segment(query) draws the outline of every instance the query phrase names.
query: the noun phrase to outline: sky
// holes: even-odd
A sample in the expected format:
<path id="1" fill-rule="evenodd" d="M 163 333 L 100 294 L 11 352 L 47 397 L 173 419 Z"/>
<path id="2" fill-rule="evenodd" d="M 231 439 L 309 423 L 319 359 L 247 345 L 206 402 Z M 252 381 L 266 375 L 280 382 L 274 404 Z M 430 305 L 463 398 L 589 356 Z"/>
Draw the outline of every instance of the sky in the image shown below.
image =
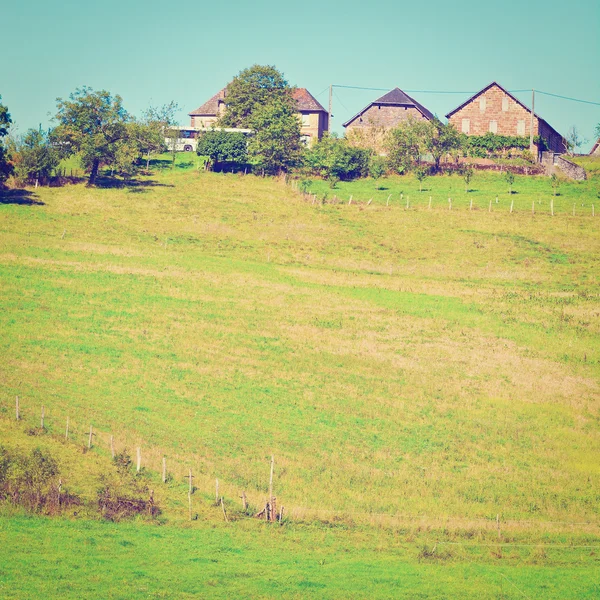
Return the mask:
<path id="1" fill-rule="evenodd" d="M 83 85 L 121 95 L 128 111 L 137 116 L 150 105 L 160 105 L 175 100 L 180 107 L 179 123 L 189 125 L 188 114 L 229 82 L 241 70 L 254 64 L 275 65 L 293 86 L 306 87 L 327 109 L 329 84 L 388 89 L 400 87 L 441 118 L 493 80 L 509 90 L 538 90 L 600 104 L 600 0 L 501 0 L 496 2 L 466 0 L 417 2 L 394 0 L 359 2 L 332 0 L 306 0 L 299 2 L 264 0 L 201 1 L 107 0 L 100 2 L 74 2 L 70 0 L 9 0 L 2 13 L 2 59 L 0 63 L 0 94 L 20 133 L 31 127 L 50 126 L 58 97 L 65 97 Z M 587 141 L 582 150 L 591 148 L 595 127 L 600 121 L 600 105 L 578 103 L 536 93 L 536 112 L 564 135 L 574 125 Z M 343 132 L 342 123 L 385 92 L 337 87 L 333 97 L 333 131 Z M 530 106 L 531 91 L 514 94 Z M 461 92 L 439 94 L 426 91 Z"/>

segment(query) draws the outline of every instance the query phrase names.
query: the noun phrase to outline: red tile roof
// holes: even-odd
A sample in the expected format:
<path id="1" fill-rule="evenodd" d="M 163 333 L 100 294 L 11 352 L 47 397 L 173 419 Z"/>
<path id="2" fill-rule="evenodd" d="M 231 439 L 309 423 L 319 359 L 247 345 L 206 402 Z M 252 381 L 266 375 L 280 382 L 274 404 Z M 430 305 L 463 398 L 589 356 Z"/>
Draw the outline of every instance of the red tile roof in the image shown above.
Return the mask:
<path id="1" fill-rule="evenodd" d="M 295 88 L 293 92 L 293 97 L 297 103 L 297 107 L 299 111 L 327 112 L 323 107 L 310 93 L 306 88 Z"/>

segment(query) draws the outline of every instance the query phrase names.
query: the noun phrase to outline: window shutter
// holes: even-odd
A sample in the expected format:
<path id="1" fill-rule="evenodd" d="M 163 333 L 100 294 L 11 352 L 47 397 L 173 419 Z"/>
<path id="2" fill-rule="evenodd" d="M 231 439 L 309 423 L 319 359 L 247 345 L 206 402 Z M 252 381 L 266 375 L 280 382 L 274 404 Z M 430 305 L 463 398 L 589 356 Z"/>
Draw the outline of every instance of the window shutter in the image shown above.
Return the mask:
<path id="1" fill-rule="evenodd" d="M 497 132 L 497 122 L 496 120 L 492 120 L 489 124 L 489 130 L 491 133 L 496 134 Z"/>
<path id="2" fill-rule="evenodd" d="M 462 132 L 466 134 L 469 134 L 470 132 L 470 119 L 466 118 L 462 119 Z"/>
<path id="3" fill-rule="evenodd" d="M 506 96 L 502 98 L 502 111 L 504 112 L 508 112 L 509 108 L 509 100 Z"/>
<path id="4" fill-rule="evenodd" d="M 485 112 L 486 108 L 486 98 L 484 97 L 480 97 L 479 106 L 480 104 L 480 112 L 483 113 Z"/>

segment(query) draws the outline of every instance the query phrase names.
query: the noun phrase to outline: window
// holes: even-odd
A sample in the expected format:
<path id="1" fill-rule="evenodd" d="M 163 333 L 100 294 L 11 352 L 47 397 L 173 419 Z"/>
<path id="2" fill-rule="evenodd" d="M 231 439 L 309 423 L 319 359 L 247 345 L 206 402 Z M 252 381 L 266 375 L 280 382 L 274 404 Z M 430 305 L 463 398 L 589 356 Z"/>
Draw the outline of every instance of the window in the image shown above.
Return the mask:
<path id="1" fill-rule="evenodd" d="M 469 134 L 470 132 L 470 119 L 462 119 L 462 133 Z"/>
<path id="2" fill-rule="evenodd" d="M 517 135 L 522 136 L 526 135 L 525 134 L 525 120 L 518 120 L 517 127 Z"/>
<path id="3" fill-rule="evenodd" d="M 304 112 L 301 116 L 302 121 L 302 125 L 303 127 L 307 127 L 310 126 L 310 114 L 306 114 Z"/>
<path id="4" fill-rule="evenodd" d="M 509 101 L 508 97 L 503 97 L 502 100 L 502 111 L 504 112 L 508 112 L 509 108 Z"/>
<path id="5" fill-rule="evenodd" d="M 479 102 L 480 108 L 480 112 L 483 113 L 485 112 L 486 108 L 486 99 L 485 97 L 481 97 Z"/>
<path id="6" fill-rule="evenodd" d="M 302 135 L 300 139 L 301 143 L 305 145 L 306 146 L 310 146 L 311 136 L 307 135 Z"/>
<path id="7" fill-rule="evenodd" d="M 489 123 L 489 132 L 496 134 L 497 132 L 497 121 L 495 120 L 491 120 Z"/>

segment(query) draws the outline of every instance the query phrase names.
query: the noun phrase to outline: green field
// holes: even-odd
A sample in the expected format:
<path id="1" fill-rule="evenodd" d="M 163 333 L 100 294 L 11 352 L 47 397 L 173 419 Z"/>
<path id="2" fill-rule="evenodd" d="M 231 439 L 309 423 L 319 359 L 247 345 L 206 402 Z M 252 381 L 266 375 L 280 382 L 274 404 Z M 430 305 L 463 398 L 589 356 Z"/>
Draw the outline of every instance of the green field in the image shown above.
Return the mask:
<path id="1" fill-rule="evenodd" d="M 65 484 L 91 502 L 109 465 L 109 436 L 113 434 L 117 449 L 142 447 L 144 474 L 163 508 L 160 527 L 142 522 L 107 524 L 92 519 L 91 511 L 52 520 L 6 510 L 0 521 L 0 543 L 11 550 L 0 557 L 0 594 L 4 597 L 193 597 L 249 597 L 594 598 L 600 593 L 598 577 L 600 482 L 600 287 L 600 178 L 561 183 L 556 197 L 547 178 L 517 177 L 512 195 L 500 173 L 476 173 L 467 193 L 459 176 L 426 178 L 423 193 L 412 176 L 339 183 L 335 190 L 318 180 L 309 189 L 317 198 L 305 197 L 282 180 L 199 172 L 185 154 L 175 169 L 161 169 L 129 186 L 89 189 L 80 184 L 5 195 L 0 199 L 1 368 L 0 444 L 25 448 L 46 446 L 58 457 Z M 271 454 L 275 456 L 275 494 L 288 515 L 283 528 L 242 517 L 239 497 L 244 490 L 255 509 L 265 503 Z M 187 471 L 193 468 L 195 522 L 187 522 Z M 227 524 L 214 502 L 216 477 L 231 519 Z M 45 405 L 47 434 L 25 435 L 38 421 Z M 172 481 L 164 487 L 157 475 L 166 454 Z M 81 453 L 92 424 L 96 433 L 93 452 Z M 15 395 L 19 395 L 24 421 L 14 424 Z M 70 420 L 70 443 L 63 442 L 66 417 Z"/>

